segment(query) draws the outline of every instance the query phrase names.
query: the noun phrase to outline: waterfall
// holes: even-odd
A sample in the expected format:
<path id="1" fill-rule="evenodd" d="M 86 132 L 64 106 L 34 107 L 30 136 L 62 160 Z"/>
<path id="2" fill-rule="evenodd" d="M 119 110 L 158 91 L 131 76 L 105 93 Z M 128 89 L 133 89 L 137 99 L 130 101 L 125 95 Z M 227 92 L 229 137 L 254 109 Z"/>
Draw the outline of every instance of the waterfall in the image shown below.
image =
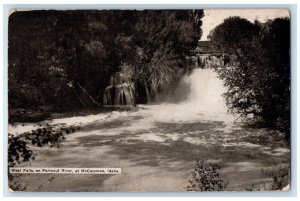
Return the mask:
<path id="1" fill-rule="evenodd" d="M 180 104 L 187 107 L 192 107 L 196 110 L 200 112 L 215 113 L 223 114 L 227 113 L 227 107 L 223 98 L 223 94 L 226 90 L 222 82 L 218 77 L 216 72 L 213 71 L 213 69 L 201 69 L 197 68 L 189 75 L 184 76 L 180 84 L 179 85 L 179 89 L 182 89 L 182 85 L 185 86 L 189 86 L 189 92 L 185 100 Z M 181 92 L 182 95 L 186 92 Z"/>
<path id="2" fill-rule="evenodd" d="M 177 88 L 174 93 L 170 96 L 166 102 L 158 105 L 148 106 L 144 107 L 148 107 L 157 120 L 158 121 L 169 121 L 173 122 L 180 121 L 187 121 L 187 122 L 203 120 L 206 121 L 229 121 L 233 123 L 234 119 L 233 115 L 228 113 L 228 109 L 224 99 L 223 94 L 226 90 L 221 79 L 219 78 L 217 73 L 212 69 L 205 69 L 195 68 L 189 75 L 185 75 L 181 80 Z"/>

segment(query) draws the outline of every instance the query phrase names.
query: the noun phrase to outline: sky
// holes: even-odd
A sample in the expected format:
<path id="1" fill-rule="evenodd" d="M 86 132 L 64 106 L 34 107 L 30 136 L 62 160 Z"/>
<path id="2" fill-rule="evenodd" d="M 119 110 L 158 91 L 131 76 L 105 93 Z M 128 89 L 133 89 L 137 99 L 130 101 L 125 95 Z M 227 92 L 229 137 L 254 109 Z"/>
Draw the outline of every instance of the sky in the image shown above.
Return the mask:
<path id="1" fill-rule="evenodd" d="M 210 31 L 215 27 L 223 22 L 223 20 L 231 16 L 239 16 L 243 18 L 245 18 L 252 22 L 256 19 L 257 19 L 262 22 L 264 22 L 269 19 L 273 19 L 279 17 L 289 17 L 289 10 L 285 9 L 205 9 L 204 12 L 205 16 L 202 18 L 203 24 L 202 26 L 203 34 L 201 38 L 201 42 L 207 40 L 207 37 Z"/>

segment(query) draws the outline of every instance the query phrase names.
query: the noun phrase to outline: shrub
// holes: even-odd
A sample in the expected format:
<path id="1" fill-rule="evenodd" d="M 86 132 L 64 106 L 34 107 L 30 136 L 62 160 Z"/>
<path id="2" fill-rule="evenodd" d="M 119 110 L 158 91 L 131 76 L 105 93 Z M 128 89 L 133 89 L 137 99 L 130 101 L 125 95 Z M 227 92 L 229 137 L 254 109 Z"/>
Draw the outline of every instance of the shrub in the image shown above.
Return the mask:
<path id="1" fill-rule="evenodd" d="M 71 127 L 67 128 L 61 128 L 57 130 L 52 129 L 48 124 L 48 126 L 27 132 L 16 136 L 9 134 L 8 139 L 8 169 L 22 162 L 27 162 L 35 159 L 33 151 L 30 149 L 29 144 L 35 146 L 44 147 L 42 146 L 49 145 L 52 147 L 58 143 L 61 140 L 65 139 L 64 135 L 73 132 L 80 128 Z M 19 176 L 17 176 L 8 172 L 9 186 L 11 190 L 18 191 L 22 191 L 27 187 L 23 185 L 16 181 Z"/>
<path id="2" fill-rule="evenodd" d="M 220 172 L 219 174 L 220 167 L 219 165 L 210 163 L 206 163 L 205 161 L 197 160 L 195 166 L 194 170 L 192 173 L 192 180 L 188 180 L 189 184 L 187 187 L 187 191 L 224 191 L 229 183 L 224 182 L 220 177 Z"/>
<path id="3" fill-rule="evenodd" d="M 18 163 L 19 165 L 21 161 L 27 161 L 31 159 L 33 155 L 33 153 L 27 145 L 27 141 L 18 136 L 14 136 L 10 134 L 9 133 L 8 144 L 8 163 L 10 167 L 11 167 L 17 164 Z"/>
<path id="4" fill-rule="evenodd" d="M 216 47 L 220 47 L 221 50 L 231 55 L 229 65 L 219 69 L 219 74 L 228 90 L 224 95 L 228 103 L 228 107 L 234 112 L 246 117 L 249 115 L 253 116 L 258 120 L 262 121 L 269 127 L 277 128 L 285 133 L 288 139 L 290 136 L 290 20 L 287 18 L 278 18 L 273 20 L 269 20 L 265 23 L 261 23 L 257 21 L 254 23 L 238 17 L 234 17 L 226 19 L 211 32 L 210 37 Z"/>

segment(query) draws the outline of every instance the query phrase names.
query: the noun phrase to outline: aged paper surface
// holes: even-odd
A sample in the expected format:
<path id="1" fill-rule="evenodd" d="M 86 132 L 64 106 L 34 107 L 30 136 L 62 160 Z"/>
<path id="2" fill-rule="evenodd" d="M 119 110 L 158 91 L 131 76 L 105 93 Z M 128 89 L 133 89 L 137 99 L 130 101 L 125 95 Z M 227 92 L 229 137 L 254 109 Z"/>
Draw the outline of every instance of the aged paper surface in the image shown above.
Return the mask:
<path id="1" fill-rule="evenodd" d="M 80 10 L 57 11 L 53 10 L 12 10 L 9 16 L 8 82 L 9 94 L 8 157 L 9 173 L 9 187 L 11 191 L 46 192 L 166 192 L 209 191 L 284 191 L 290 188 L 290 23 L 289 11 L 285 9 L 200 9 L 196 10 Z"/>

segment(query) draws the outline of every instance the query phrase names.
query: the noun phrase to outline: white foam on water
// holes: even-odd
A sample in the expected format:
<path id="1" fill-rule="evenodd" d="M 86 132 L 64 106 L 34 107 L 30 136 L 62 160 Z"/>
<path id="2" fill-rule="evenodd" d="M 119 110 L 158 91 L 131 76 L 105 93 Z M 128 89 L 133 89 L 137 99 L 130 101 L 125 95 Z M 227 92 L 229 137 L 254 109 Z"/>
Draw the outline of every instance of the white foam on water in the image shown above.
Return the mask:
<path id="1" fill-rule="evenodd" d="M 99 121 L 100 122 L 109 121 L 112 119 L 124 116 L 127 116 L 127 112 L 121 112 L 113 111 L 115 112 L 107 113 L 101 113 L 96 115 L 78 116 L 63 118 L 59 118 L 50 120 L 46 120 L 41 122 L 35 123 L 27 123 L 21 124 L 23 123 L 9 124 L 8 127 L 8 132 L 13 135 L 21 134 L 22 133 L 31 131 L 37 129 L 46 125 L 50 125 L 54 128 L 64 126 L 64 127 L 73 126 L 80 126 L 88 124 Z"/>
<path id="2" fill-rule="evenodd" d="M 190 75 L 185 75 L 182 79 L 178 87 L 177 94 L 186 94 L 186 90 L 188 90 L 187 97 L 182 97 L 185 99 L 180 102 L 174 103 L 165 103 L 157 105 L 148 105 L 142 106 L 148 109 L 148 111 L 155 120 L 161 122 L 196 122 L 200 120 L 203 121 L 221 121 L 225 122 L 225 125 L 231 125 L 235 119 L 233 115 L 228 113 L 228 109 L 225 103 L 225 98 L 224 100 L 223 93 L 227 91 L 222 82 L 218 77 L 216 72 L 211 69 L 194 69 Z"/>
<path id="3" fill-rule="evenodd" d="M 147 142 L 148 141 L 161 142 L 165 142 L 166 140 L 167 139 L 161 136 L 163 135 L 159 135 L 156 133 L 148 134 L 150 133 L 146 133 L 144 134 L 140 134 L 133 137 L 129 137 L 125 139 L 130 140 L 138 140 Z"/>
<path id="4" fill-rule="evenodd" d="M 226 90 L 222 82 L 218 77 L 216 72 L 212 69 L 194 69 L 190 75 L 185 75 L 180 82 L 176 91 L 177 96 L 182 96 L 180 101 L 176 103 L 165 103 L 154 105 L 139 105 L 138 110 L 134 112 L 130 111 L 126 111 L 122 112 L 116 111 L 109 113 L 101 113 L 96 115 L 80 116 L 54 119 L 36 123 L 21 124 L 9 125 L 8 129 L 10 134 L 18 134 L 30 131 L 38 128 L 38 125 L 50 125 L 54 127 L 65 126 L 82 126 L 97 122 L 102 123 L 108 121 L 112 121 L 118 118 L 134 116 L 141 116 L 142 118 L 138 120 L 134 120 L 128 125 L 120 128 L 112 129 L 106 133 L 101 133 L 104 135 L 111 135 L 120 133 L 127 131 L 134 133 L 133 131 L 142 130 L 148 130 L 155 127 L 156 122 L 178 123 L 187 122 L 191 123 L 201 121 L 205 122 L 214 121 L 222 121 L 224 125 L 223 131 L 230 130 L 234 121 L 234 116 L 228 113 L 225 101 L 222 95 Z M 151 136 L 151 132 L 145 134 Z M 175 98 L 177 97 L 170 97 L 170 99 Z"/>
<path id="5" fill-rule="evenodd" d="M 207 146 L 208 144 L 206 140 L 202 140 L 199 138 L 192 137 L 194 138 L 190 137 L 186 137 L 182 139 L 184 140 L 183 141 L 187 142 L 191 144 L 198 145 Z"/>

